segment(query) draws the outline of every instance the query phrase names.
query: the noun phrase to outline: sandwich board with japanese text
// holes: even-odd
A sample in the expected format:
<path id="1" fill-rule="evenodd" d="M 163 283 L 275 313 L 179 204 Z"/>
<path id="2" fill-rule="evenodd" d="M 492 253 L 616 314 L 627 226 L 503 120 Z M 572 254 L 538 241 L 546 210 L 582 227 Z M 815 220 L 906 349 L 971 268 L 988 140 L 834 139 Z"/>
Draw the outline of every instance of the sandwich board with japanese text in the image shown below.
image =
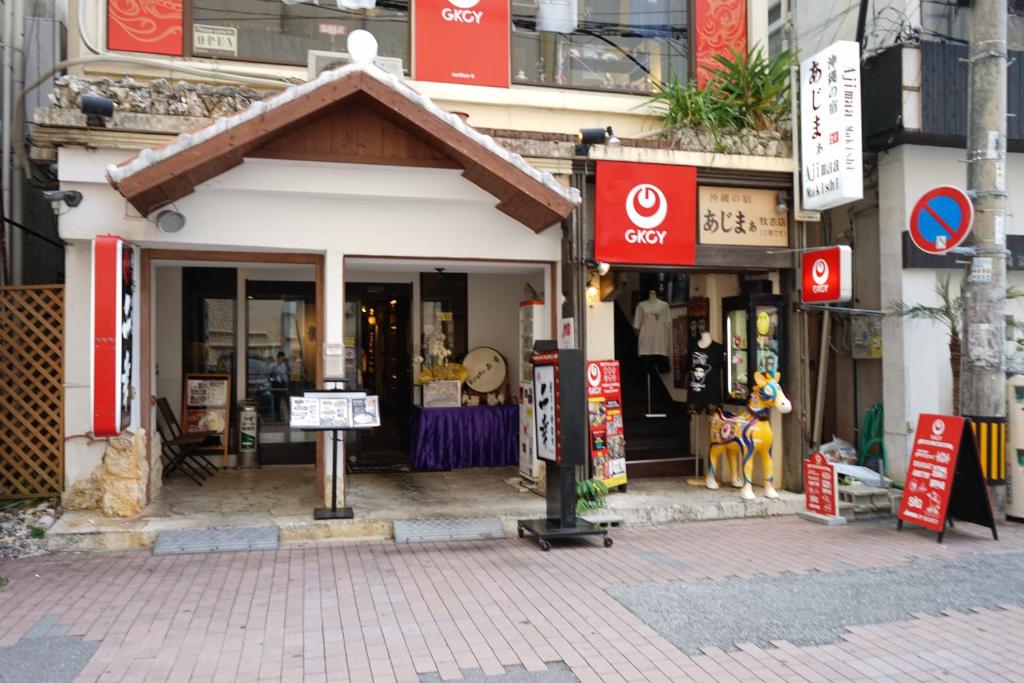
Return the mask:
<path id="1" fill-rule="evenodd" d="M 991 528 L 994 538 L 998 539 L 993 511 L 990 503 L 973 430 L 967 417 L 921 414 L 918 421 L 898 517 L 898 529 L 905 521 L 938 532 L 938 540 L 941 544 L 947 524 L 952 527 L 954 520 L 970 522 Z"/>

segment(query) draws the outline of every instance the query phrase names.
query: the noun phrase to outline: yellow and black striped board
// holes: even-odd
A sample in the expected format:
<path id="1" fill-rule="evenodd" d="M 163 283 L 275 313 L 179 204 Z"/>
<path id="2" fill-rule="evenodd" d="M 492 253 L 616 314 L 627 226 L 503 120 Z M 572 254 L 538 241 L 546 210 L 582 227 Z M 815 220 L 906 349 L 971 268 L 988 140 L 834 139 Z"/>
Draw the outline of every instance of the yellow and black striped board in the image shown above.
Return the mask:
<path id="1" fill-rule="evenodd" d="M 978 445 L 978 452 L 983 473 L 987 483 L 992 484 L 998 484 L 1006 482 L 1006 418 L 968 416 L 971 422 Z"/>

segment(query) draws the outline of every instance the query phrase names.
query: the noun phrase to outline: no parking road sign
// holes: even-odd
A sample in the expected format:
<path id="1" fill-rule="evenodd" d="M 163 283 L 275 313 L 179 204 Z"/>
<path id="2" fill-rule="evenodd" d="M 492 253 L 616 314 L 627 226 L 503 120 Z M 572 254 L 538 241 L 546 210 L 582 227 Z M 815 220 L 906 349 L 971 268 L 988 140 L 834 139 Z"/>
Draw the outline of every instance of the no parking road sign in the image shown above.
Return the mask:
<path id="1" fill-rule="evenodd" d="M 924 194 L 915 204 L 910 217 L 910 235 L 915 245 L 924 252 L 932 254 L 943 254 L 961 244 L 970 232 L 973 223 L 974 213 L 973 204 L 965 192 L 958 188 L 950 186 L 940 186 Z"/>

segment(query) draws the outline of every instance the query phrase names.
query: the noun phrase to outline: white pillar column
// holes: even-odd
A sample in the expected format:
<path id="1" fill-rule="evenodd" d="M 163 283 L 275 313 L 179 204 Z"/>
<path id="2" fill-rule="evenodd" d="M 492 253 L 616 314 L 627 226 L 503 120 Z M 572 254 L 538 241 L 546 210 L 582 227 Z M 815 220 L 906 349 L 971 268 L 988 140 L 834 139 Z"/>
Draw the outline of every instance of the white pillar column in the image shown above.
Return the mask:
<path id="1" fill-rule="evenodd" d="M 344 321 L 344 255 L 339 249 L 328 249 L 325 255 L 323 274 L 324 315 L 322 337 L 322 345 L 341 345 L 344 341 L 343 331 Z M 323 448 L 323 461 L 325 489 L 323 492 L 324 504 L 329 506 L 331 499 L 332 453 L 330 440 L 327 433 L 321 433 Z M 338 442 L 338 506 L 345 506 L 344 443 Z"/>

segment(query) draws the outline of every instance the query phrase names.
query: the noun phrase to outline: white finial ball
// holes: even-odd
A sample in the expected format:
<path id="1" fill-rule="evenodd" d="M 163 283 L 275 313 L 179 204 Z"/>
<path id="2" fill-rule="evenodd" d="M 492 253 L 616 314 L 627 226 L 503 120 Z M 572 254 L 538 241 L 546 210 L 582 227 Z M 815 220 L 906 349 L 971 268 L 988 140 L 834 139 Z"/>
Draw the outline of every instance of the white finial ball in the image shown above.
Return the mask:
<path id="1" fill-rule="evenodd" d="M 368 31 L 362 29 L 358 29 L 349 34 L 347 41 L 347 50 L 353 62 L 357 64 L 371 64 L 377 56 L 378 52 L 378 43 L 373 34 Z"/>

